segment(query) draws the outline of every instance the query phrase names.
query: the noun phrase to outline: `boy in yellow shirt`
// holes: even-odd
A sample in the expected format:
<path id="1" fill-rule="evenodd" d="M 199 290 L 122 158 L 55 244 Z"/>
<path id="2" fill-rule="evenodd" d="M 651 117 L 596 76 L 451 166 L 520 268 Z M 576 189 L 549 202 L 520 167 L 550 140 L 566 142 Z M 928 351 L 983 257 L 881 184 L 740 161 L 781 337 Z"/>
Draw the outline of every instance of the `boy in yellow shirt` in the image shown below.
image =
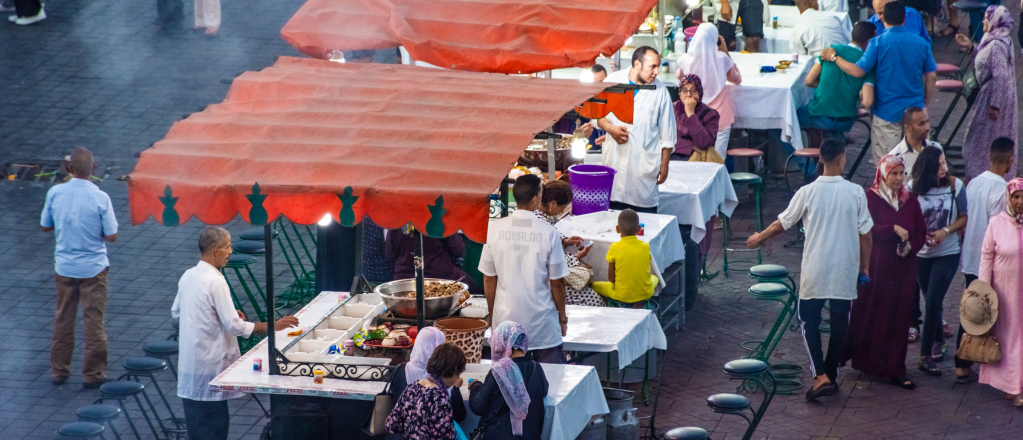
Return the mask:
<path id="1" fill-rule="evenodd" d="M 640 229 L 638 214 L 631 209 L 625 209 L 620 213 L 616 230 L 621 236 L 621 240 L 611 245 L 606 258 L 608 262 L 608 282 L 599 281 L 592 283 L 592 289 L 610 300 L 608 305 L 614 305 L 616 301 L 627 307 L 639 309 L 645 308 L 647 300 L 651 297 L 658 282 L 657 276 L 650 273 L 651 256 L 648 243 L 639 240 L 636 236 Z"/>

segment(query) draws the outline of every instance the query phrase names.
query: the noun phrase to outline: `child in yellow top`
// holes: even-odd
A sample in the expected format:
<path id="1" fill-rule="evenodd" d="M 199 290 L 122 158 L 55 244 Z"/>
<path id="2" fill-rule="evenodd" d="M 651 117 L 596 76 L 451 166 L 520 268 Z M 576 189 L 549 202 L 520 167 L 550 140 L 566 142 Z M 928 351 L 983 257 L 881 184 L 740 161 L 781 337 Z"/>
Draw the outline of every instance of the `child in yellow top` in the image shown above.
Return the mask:
<path id="1" fill-rule="evenodd" d="M 636 236 L 640 229 L 638 214 L 630 209 L 625 209 L 620 213 L 616 230 L 621 236 L 621 240 L 611 245 L 606 257 L 608 264 L 608 282 L 598 281 L 593 283 L 592 289 L 602 296 L 634 308 L 645 308 L 647 300 L 651 297 L 658 282 L 657 276 L 650 273 L 650 266 L 651 256 L 648 243 L 639 240 Z"/>

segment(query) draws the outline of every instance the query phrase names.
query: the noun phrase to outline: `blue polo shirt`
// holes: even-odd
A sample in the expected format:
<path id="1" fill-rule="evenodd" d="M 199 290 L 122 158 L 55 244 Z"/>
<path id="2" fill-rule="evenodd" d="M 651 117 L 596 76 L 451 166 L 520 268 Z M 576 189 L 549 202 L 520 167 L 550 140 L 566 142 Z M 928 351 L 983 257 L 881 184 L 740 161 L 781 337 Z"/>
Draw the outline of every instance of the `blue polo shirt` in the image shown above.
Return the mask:
<path id="1" fill-rule="evenodd" d="M 922 38 L 930 45 L 932 40 L 928 33 L 922 17 L 916 9 L 906 6 L 906 18 L 903 27 Z M 877 35 L 880 36 L 886 31 L 885 25 L 878 15 L 874 14 L 868 21 L 875 25 Z"/>
<path id="2" fill-rule="evenodd" d="M 902 120 L 903 112 L 909 107 L 925 107 L 924 95 L 923 74 L 936 71 L 936 65 L 928 43 L 901 26 L 889 27 L 887 32 L 870 40 L 866 50 L 856 65 L 865 72 L 876 71 L 875 98 L 872 108 L 873 114 L 888 122 L 895 123 Z"/>
<path id="3" fill-rule="evenodd" d="M 92 278 L 109 266 L 106 245 L 103 235 L 109 236 L 118 233 L 118 225 L 109 196 L 88 180 L 73 178 L 69 182 L 53 186 L 48 192 L 41 216 L 40 225 L 44 227 L 54 227 L 56 236 L 55 269 L 57 274 L 71 278 Z"/>

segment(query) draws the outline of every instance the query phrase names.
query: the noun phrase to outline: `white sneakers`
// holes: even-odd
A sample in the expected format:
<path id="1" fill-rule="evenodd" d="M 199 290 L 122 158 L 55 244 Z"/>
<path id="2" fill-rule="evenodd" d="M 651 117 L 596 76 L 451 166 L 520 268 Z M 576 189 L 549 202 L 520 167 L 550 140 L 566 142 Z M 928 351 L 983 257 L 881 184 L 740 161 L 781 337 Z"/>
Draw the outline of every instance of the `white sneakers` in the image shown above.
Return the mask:
<path id="1" fill-rule="evenodd" d="M 30 17 L 20 17 L 20 18 L 16 15 L 9 15 L 9 21 L 13 22 L 18 25 L 29 25 L 46 19 L 45 10 L 41 9 L 37 15 Z"/>

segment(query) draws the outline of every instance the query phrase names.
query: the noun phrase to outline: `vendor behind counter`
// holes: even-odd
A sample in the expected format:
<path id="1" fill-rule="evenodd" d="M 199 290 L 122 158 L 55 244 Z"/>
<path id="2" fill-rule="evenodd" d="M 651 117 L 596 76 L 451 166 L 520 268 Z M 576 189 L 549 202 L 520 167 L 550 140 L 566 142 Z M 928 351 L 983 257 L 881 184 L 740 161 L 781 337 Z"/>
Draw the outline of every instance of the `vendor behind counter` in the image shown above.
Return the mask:
<path id="1" fill-rule="evenodd" d="M 462 236 L 457 234 L 448 237 L 439 239 L 423 235 L 424 277 L 429 278 L 436 278 L 452 280 L 460 280 L 467 284 L 472 295 L 482 296 L 485 291 L 477 284 L 454 262 L 464 257 L 465 253 L 465 247 Z M 384 249 L 385 257 L 394 264 L 394 279 L 406 279 L 415 277 L 414 263 L 414 243 L 411 234 L 406 234 L 402 229 L 388 230 Z"/>

